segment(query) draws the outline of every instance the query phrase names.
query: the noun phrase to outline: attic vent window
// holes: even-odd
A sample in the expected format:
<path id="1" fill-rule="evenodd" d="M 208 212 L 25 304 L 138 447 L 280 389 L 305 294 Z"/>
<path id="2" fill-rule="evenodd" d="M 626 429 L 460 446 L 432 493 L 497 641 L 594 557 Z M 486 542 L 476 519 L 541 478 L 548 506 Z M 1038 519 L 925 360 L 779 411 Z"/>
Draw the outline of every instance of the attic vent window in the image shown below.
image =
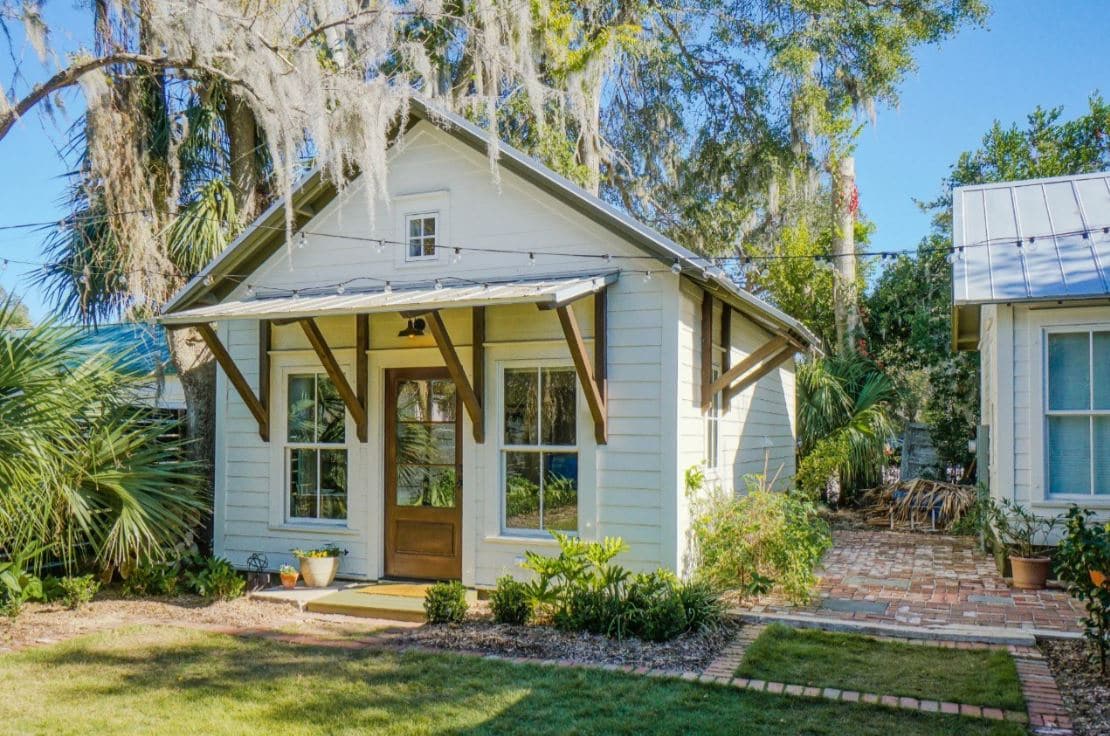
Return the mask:
<path id="1" fill-rule="evenodd" d="M 407 242 L 406 260 L 428 260 L 437 258 L 438 213 L 421 213 L 406 216 Z"/>

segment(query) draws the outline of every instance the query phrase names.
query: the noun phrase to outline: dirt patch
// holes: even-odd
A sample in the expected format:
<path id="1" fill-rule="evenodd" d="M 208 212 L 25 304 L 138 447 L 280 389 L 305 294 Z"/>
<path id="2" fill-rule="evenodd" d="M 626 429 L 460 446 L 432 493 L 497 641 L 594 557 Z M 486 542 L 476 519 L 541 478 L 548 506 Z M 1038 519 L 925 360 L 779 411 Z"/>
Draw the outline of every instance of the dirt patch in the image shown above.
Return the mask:
<path id="1" fill-rule="evenodd" d="M 241 598 L 229 601 L 212 602 L 190 595 L 167 598 L 124 599 L 112 591 L 100 593 L 94 601 L 76 612 L 58 604 L 27 604 L 16 619 L 0 617 L 0 652 L 53 643 L 85 634 L 126 626 L 150 624 L 206 624 L 235 627 L 277 629 L 288 631 L 334 629 L 343 634 L 353 627 L 364 632 L 381 627 L 382 622 L 299 612 L 295 607 Z"/>
<path id="2" fill-rule="evenodd" d="M 653 643 L 631 638 L 619 640 L 595 634 L 566 632 L 545 626 L 516 626 L 480 621 L 470 621 L 457 625 L 427 625 L 398 636 L 396 643 L 446 650 L 538 659 L 569 660 L 585 664 L 603 665 L 608 664 L 676 670 L 703 670 L 735 636 L 738 629 L 733 625 L 724 626 L 715 631 L 684 635 L 669 642 Z"/>
<path id="3" fill-rule="evenodd" d="M 1091 656 L 1091 650 L 1085 641 L 1045 640 L 1039 641 L 1039 646 L 1046 658 L 1065 704 L 1072 718 L 1074 730 L 1077 736 L 1097 736 L 1110 733 L 1110 677 L 1101 677 L 1096 657 Z"/>

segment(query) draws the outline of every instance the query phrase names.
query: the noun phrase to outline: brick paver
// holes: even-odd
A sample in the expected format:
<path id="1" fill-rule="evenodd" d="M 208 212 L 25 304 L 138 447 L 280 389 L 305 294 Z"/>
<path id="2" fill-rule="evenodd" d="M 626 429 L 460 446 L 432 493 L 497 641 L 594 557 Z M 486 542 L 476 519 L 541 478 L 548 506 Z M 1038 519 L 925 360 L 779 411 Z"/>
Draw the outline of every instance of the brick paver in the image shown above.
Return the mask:
<path id="1" fill-rule="evenodd" d="M 910 626 L 969 625 L 1080 632 L 1081 605 L 1061 590 L 1015 591 L 998 575 L 993 559 L 978 552 L 971 538 L 914 533 L 834 530 L 834 547 L 826 556 L 818 573 L 822 580 L 811 604 L 796 607 L 778 596 L 767 596 L 745 604 L 743 608 L 754 613 L 778 613 Z"/>

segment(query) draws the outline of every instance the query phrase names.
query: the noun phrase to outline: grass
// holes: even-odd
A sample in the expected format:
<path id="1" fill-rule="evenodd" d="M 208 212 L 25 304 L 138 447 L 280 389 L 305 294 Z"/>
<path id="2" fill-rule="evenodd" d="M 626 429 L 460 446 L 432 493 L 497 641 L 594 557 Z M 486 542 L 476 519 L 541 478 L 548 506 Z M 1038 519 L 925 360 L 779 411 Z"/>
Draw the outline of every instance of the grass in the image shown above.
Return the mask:
<path id="1" fill-rule="evenodd" d="M 795 684 L 997 707 L 1024 712 L 1025 705 L 1015 664 L 1007 652 L 995 650 L 958 650 L 883 641 L 859 635 L 787 628 L 779 623 L 768 627 L 747 649 L 737 676 Z"/>
<path id="2" fill-rule="evenodd" d="M 451 655 L 373 653 L 284 644 L 163 627 L 124 630 L 93 635 L 45 648 L 0 656 L 0 690 L 14 695 L 0 700 L 0 720 L 7 734 L 123 734 L 174 733 L 266 735 L 383 734 L 394 736 L 417 734 L 744 734 L 752 736 L 776 734 L 939 735 L 1024 734 L 1019 725 L 738 691 L 730 688 L 606 672 L 519 665 Z"/>

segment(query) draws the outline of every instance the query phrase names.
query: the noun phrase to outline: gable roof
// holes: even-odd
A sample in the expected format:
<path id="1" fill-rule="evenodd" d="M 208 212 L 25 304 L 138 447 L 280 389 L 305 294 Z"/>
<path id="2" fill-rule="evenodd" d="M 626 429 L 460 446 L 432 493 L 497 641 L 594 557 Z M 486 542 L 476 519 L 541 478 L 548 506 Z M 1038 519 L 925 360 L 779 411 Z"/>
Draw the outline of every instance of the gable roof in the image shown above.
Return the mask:
<path id="1" fill-rule="evenodd" d="M 794 342 L 816 349 L 820 348 L 818 338 L 799 321 L 736 285 L 722 269 L 577 185 L 516 148 L 500 142 L 497 163 L 581 214 L 669 265 L 679 263 L 682 273 L 772 332 L 789 336 Z M 201 304 L 212 304 L 227 297 L 239 283 L 222 277 L 232 274 L 252 272 L 284 244 L 285 201 L 279 200 L 263 213 L 232 243 L 176 294 L 162 310 L 167 315 Z M 457 114 L 434 107 L 425 99 L 414 96 L 411 101 L 407 130 L 420 120 L 427 121 L 483 154 L 488 152 L 489 133 Z M 296 185 L 291 196 L 295 224 L 299 229 L 337 195 L 335 187 L 317 167 Z"/>
<path id="2" fill-rule="evenodd" d="M 952 242 L 957 254 L 953 262 L 953 345 L 954 349 L 978 349 L 981 304 L 1050 301 L 1104 299 L 1110 296 L 1110 172 L 1095 173 L 967 186 L 953 189 L 953 223 Z"/>

